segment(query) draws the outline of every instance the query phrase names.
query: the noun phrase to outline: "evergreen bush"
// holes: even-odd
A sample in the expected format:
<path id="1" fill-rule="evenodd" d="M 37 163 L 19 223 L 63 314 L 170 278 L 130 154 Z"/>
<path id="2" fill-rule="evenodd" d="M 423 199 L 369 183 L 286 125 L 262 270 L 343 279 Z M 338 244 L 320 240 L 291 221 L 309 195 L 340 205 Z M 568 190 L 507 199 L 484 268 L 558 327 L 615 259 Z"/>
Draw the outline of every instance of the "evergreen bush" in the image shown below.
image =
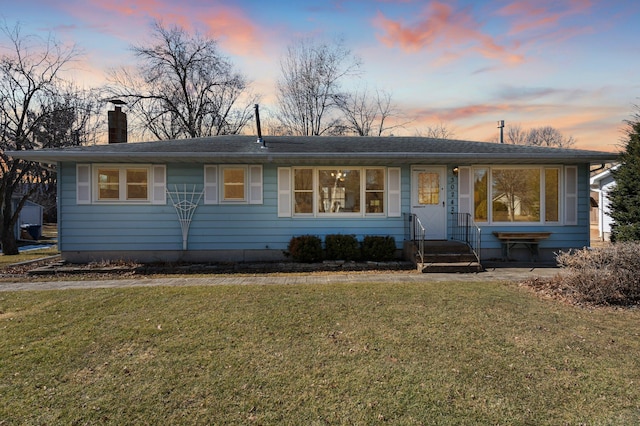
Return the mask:
<path id="1" fill-rule="evenodd" d="M 365 260 L 378 261 L 389 261 L 396 258 L 396 246 L 395 239 L 390 236 L 365 236 L 362 245 L 362 255 Z"/>
<path id="2" fill-rule="evenodd" d="M 304 235 L 291 238 L 288 247 L 288 255 L 290 255 L 294 261 L 299 262 L 308 263 L 319 262 L 323 260 L 324 256 L 322 245 L 322 241 L 319 237 L 311 235 Z"/>
<path id="3" fill-rule="evenodd" d="M 360 247 L 355 235 L 348 235 L 334 234 L 325 236 L 325 242 L 326 258 L 330 260 L 338 260 L 353 261 L 361 259 L 361 252 Z"/>
<path id="4" fill-rule="evenodd" d="M 615 180 L 615 186 L 609 195 L 611 216 L 614 222 L 612 226 L 611 241 L 615 242 L 634 241 L 640 241 L 640 181 L 638 177 L 640 173 L 640 113 L 635 115 L 635 120 L 628 120 L 627 134 L 629 139 L 624 150 L 620 155 L 619 167 L 612 169 L 612 174 Z"/>

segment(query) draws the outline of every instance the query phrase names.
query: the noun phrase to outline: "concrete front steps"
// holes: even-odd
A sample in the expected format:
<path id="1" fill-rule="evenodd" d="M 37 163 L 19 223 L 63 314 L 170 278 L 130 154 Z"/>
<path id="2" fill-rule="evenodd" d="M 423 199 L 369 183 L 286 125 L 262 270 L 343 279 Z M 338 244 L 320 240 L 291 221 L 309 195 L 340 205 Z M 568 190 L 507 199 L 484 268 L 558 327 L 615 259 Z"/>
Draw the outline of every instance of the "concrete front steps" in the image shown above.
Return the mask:
<path id="1" fill-rule="evenodd" d="M 422 263 L 415 252 L 413 257 L 417 268 L 424 273 L 476 273 L 484 270 L 469 247 L 464 243 L 442 240 L 444 241 L 424 241 L 424 258 Z"/>

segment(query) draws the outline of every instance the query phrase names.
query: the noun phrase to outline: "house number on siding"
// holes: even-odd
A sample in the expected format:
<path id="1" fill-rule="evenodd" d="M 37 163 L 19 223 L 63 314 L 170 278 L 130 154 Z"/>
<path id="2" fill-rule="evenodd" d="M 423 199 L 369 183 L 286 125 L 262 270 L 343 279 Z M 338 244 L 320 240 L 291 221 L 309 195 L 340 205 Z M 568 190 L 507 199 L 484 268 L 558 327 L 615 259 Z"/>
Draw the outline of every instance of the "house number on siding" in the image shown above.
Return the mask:
<path id="1" fill-rule="evenodd" d="M 449 193 L 450 199 L 450 211 L 451 213 L 455 213 L 455 203 L 456 195 L 455 191 L 456 187 L 455 182 L 455 177 L 451 175 L 450 180 L 450 189 Z"/>

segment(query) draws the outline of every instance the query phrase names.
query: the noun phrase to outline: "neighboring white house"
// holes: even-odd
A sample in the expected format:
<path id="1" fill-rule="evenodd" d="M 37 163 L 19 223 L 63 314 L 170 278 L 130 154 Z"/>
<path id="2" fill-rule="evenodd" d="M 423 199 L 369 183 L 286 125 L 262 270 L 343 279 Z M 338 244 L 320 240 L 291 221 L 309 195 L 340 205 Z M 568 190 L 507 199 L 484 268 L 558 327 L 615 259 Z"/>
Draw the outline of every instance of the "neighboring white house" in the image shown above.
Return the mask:
<path id="1" fill-rule="evenodd" d="M 617 169 L 619 165 L 618 164 L 595 175 L 590 178 L 590 187 L 592 192 L 596 193 L 597 197 L 597 212 L 598 238 L 602 241 L 610 241 L 611 231 L 611 226 L 613 221 L 610 215 L 610 208 L 609 193 L 615 186 L 615 182 L 611 171 Z"/>

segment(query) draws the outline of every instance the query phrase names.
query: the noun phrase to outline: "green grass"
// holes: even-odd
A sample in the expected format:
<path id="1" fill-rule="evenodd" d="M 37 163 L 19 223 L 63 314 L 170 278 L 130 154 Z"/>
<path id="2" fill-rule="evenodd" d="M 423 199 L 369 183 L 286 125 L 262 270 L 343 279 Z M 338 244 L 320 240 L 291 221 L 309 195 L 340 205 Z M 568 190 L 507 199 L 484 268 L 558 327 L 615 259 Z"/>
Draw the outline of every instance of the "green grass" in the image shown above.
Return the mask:
<path id="1" fill-rule="evenodd" d="M 424 283 L 414 284 L 374 284 L 172 287 L 0 293 L 0 424 L 382 424 L 593 424 L 624 425 L 640 423 L 640 310 L 586 310 L 540 299 L 515 285 L 488 283 Z"/>
<path id="2" fill-rule="evenodd" d="M 7 256 L 0 254 L 0 272 L 11 265 L 23 262 L 32 261 L 46 257 L 53 256 L 59 254 L 57 247 L 52 247 L 50 248 L 38 249 L 25 252 L 21 253 L 17 255 Z"/>
<path id="3" fill-rule="evenodd" d="M 16 255 L 4 256 L 0 250 L 0 274 L 2 270 L 14 264 L 31 261 L 50 256 L 58 255 L 59 253 L 56 245 L 55 247 L 33 250 Z M 58 234 L 57 231 L 57 224 L 46 223 L 42 225 L 42 237 L 39 243 L 56 243 Z M 37 243 L 33 242 L 24 241 L 20 244 L 26 244 Z"/>

